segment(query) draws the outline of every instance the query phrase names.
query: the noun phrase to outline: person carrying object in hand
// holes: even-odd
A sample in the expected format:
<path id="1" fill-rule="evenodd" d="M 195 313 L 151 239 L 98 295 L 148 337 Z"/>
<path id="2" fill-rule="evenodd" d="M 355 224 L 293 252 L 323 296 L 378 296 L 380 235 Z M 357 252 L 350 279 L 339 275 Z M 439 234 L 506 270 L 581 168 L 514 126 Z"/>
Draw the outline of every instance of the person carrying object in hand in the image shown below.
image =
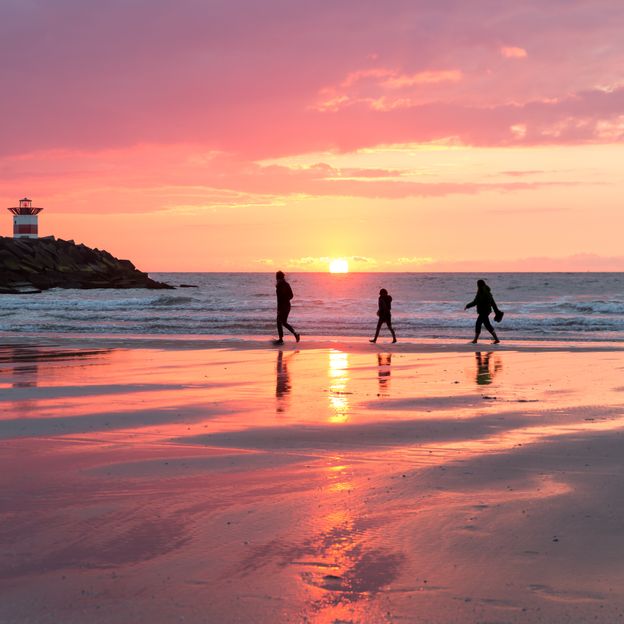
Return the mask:
<path id="1" fill-rule="evenodd" d="M 489 316 L 494 309 L 495 315 L 495 319 L 498 323 L 503 317 L 503 313 L 497 306 L 490 289 L 484 280 L 480 279 L 477 282 L 477 292 L 474 299 L 470 303 L 466 304 L 465 309 L 471 308 L 476 306 L 478 315 L 475 326 L 475 336 L 471 343 L 476 344 L 480 335 L 482 326 L 484 326 L 492 336 L 494 340 L 494 345 L 500 342 L 494 329 L 489 320 Z"/>

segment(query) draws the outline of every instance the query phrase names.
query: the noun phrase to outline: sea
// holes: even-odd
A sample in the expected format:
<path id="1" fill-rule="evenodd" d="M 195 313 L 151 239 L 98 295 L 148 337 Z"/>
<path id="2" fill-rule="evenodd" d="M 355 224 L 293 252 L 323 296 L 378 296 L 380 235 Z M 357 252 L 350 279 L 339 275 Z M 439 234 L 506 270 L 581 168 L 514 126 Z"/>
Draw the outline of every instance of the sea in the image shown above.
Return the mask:
<path id="1" fill-rule="evenodd" d="M 474 298 L 477 278 L 485 279 L 505 317 L 497 328 L 502 340 L 624 341 L 624 273 L 419 273 L 294 273 L 286 275 L 294 291 L 290 321 L 305 336 L 371 336 L 376 324 L 377 299 L 380 288 L 386 288 L 392 296 L 393 322 L 399 338 L 420 339 L 465 339 L 471 337 L 476 314 L 474 309 L 465 311 L 463 306 Z M 275 293 L 273 273 L 151 273 L 151 277 L 178 287 L 174 290 L 75 290 L 55 289 L 38 294 L 20 295 L 0 295 L 0 332 L 12 334 L 73 334 L 271 336 L 275 334 Z M 181 283 L 195 287 L 180 288 Z"/>

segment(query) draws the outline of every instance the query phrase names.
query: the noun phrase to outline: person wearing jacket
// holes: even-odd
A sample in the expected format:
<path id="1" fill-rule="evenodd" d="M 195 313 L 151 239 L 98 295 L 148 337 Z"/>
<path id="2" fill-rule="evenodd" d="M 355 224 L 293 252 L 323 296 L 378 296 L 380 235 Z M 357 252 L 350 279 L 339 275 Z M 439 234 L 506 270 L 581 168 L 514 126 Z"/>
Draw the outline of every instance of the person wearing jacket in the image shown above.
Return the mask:
<path id="1" fill-rule="evenodd" d="M 495 331 L 490 322 L 489 317 L 493 309 L 498 318 L 503 316 L 498 308 L 489 287 L 484 280 L 480 279 L 477 282 L 477 292 L 475 298 L 470 303 L 466 304 L 465 309 L 471 308 L 476 306 L 478 315 L 475 327 L 475 336 L 472 341 L 473 345 L 477 343 L 483 325 L 492 336 L 494 340 L 494 345 L 500 342 Z"/>
<path id="2" fill-rule="evenodd" d="M 285 279 L 285 274 L 281 271 L 277 271 L 276 276 L 277 315 L 277 321 L 278 339 L 273 342 L 279 345 L 283 344 L 283 329 L 284 327 L 294 335 L 296 342 L 300 342 L 300 336 L 288 322 L 288 318 L 291 308 L 291 301 L 294 295 L 289 284 Z"/>
<path id="3" fill-rule="evenodd" d="M 378 321 L 374 338 L 370 340 L 371 343 L 375 343 L 379 335 L 381 327 L 385 323 L 392 334 L 393 340 L 393 344 L 397 342 L 396 334 L 392 326 L 391 315 L 391 307 L 392 297 L 388 294 L 387 290 L 382 288 L 379 293 L 377 317 L 378 315 Z"/>

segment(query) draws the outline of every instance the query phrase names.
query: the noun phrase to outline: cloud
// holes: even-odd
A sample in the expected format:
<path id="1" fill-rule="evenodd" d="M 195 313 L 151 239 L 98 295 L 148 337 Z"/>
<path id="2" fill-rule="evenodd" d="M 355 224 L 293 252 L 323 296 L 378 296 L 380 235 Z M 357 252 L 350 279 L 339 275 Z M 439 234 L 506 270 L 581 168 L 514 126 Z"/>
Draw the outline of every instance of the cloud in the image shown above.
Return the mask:
<path id="1" fill-rule="evenodd" d="M 327 124 L 338 129 L 334 136 L 340 150 L 348 151 L 382 143 L 430 141 L 453 137 L 462 144 L 481 146 L 571 144 L 603 142 L 618 142 L 624 140 L 624 87 L 609 91 L 595 89 L 569 94 L 557 99 L 546 99 L 484 107 L 467 105 L 456 102 L 415 103 L 405 98 L 392 99 L 388 98 L 355 104 L 348 109 L 323 114 L 331 117 Z M 356 123 L 366 129 L 361 135 L 350 131 Z"/>
<path id="2" fill-rule="evenodd" d="M 453 136 L 467 144 L 488 145 L 621 141 L 623 108 L 621 68 L 624 61 L 624 15 L 617 0 L 571 0 L 565 5 L 528 0 L 520 5 L 477 0 L 464 4 L 451 0 L 393 0 L 390 5 L 352 0 L 332 4 L 318 0 L 286 6 L 281 0 L 216 0 L 212 2 L 149 0 L 97 3 L 93 0 L 57 0 L 53 2 L 3 2 L 0 7 L 0 77 L 6 97 L 0 99 L 0 150 L 5 154 L 23 154 L 35 150 L 98 150 L 143 145 L 194 142 L 209 150 L 228 151 L 248 160 L 330 149 L 349 150 L 386 143 L 420 142 Z M 522 59 L 509 72 L 509 59 Z M 560 53 L 574 48 L 574 56 Z"/>
<path id="3" fill-rule="evenodd" d="M 413 73 L 405 73 L 398 69 L 383 67 L 375 67 L 351 72 L 337 85 L 322 88 L 319 93 L 319 101 L 311 108 L 320 112 L 333 112 L 358 104 L 365 104 L 376 110 L 389 110 L 393 108 L 413 106 L 419 102 L 431 100 L 433 94 L 431 87 L 440 83 L 455 82 L 462 79 L 462 71 L 455 69 L 429 69 Z M 394 95 L 398 90 L 401 95 Z"/>
<path id="4" fill-rule="evenodd" d="M 624 256 L 606 256 L 590 253 L 580 253 L 560 257 L 546 256 L 539 256 L 502 260 L 482 259 L 468 260 L 441 260 L 430 257 L 401 257 L 380 262 L 372 258 L 355 256 L 345 257 L 349 262 L 350 270 L 397 271 L 409 270 L 431 272 L 522 272 L 526 271 L 559 272 L 620 272 L 624 271 Z M 282 264 L 291 270 L 316 271 L 326 271 L 332 258 L 325 256 L 317 257 L 307 256 L 286 261 Z"/>
<path id="5" fill-rule="evenodd" d="M 386 79 L 381 83 L 383 87 L 394 89 L 399 89 L 419 85 L 427 85 L 445 82 L 454 82 L 462 79 L 462 71 L 455 69 L 449 70 L 428 70 L 409 75 L 395 73 Z"/>
<path id="6" fill-rule="evenodd" d="M 466 261 L 437 261 L 431 264 L 427 270 L 436 271 L 461 271 L 472 272 L 479 271 L 512 272 L 536 271 L 551 272 L 584 272 L 588 271 L 607 272 L 624 272 L 624 256 L 607 256 L 591 253 L 580 253 L 559 257 L 539 256 L 505 260 L 496 260 L 486 259 Z"/>
<path id="7" fill-rule="evenodd" d="M 290 268 L 300 268 L 308 270 L 313 270 L 326 269 L 331 259 L 330 257 L 324 256 L 320 257 L 304 256 L 306 257 L 295 258 L 287 260 L 286 266 Z"/>
<path id="8" fill-rule="evenodd" d="M 420 267 L 432 264 L 434 261 L 434 259 L 430 257 L 401 257 L 394 260 L 387 261 L 387 264 L 406 268 L 410 266 L 415 267 Z"/>
<path id="9" fill-rule="evenodd" d="M 528 55 L 526 50 L 520 47 L 510 46 L 504 46 L 500 48 L 500 52 L 503 57 L 511 59 L 517 59 L 526 58 Z"/>
<path id="10" fill-rule="evenodd" d="M 513 123 L 509 128 L 511 135 L 513 138 L 521 141 L 526 137 L 527 133 L 527 125 L 524 123 Z"/>
<path id="11" fill-rule="evenodd" d="M 620 272 L 624 271 L 624 256 L 609 256 L 591 253 L 580 253 L 563 256 L 534 256 L 522 258 L 500 260 L 485 259 L 465 260 L 442 260 L 431 257 L 401 257 L 380 262 L 372 258 L 352 256 L 347 258 L 351 270 L 360 270 L 403 271 L 408 270 L 432 272 L 482 272 L 529 272 L 533 271 L 554 272 Z M 289 260 L 283 264 L 292 270 L 325 271 L 333 258 L 324 256 L 318 257 L 309 256 Z"/>
<path id="12" fill-rule="evenodd" d="M 16 188 L 52 203 L 56 212 L 84 212 L 88 207 L 105 203 L 107 212 L 114 213 L 167 211 L 176 214 L 194 214 L 231 208 L 280 206 L 289 198 L 346 197 L 397 199 L 412 197 L 437 197 L 478 194 L 488 192 L 518 192 L 576 184 L 557 180 L 507 180 L 461 181 L 425 178 L 406 169 L 370 167 L 337 167 L 321 161 L 308 166 L 250 162 L 219 152 L 205 152 L 196 146 L 188 145 L 167 146 L 146 145 L 126 150 L 110 150 L 102 152 L 50 151 L 18 157 L 0 159 L 0 169 L 5 173 L 0 180 L 0 193 L 12 198 Z"/>
<path id="13" fill-rule="evenodd" d="M 353 271 L 364 270 L 370 270 L 376 268 L 378 264 L 377 260 L 371 257 L 356 255 L 350 256 L 340 256 L 336 257 L 324 256 L 317 257 L 307 256 L 288 260 L 285 264 L 288 268 L 315 271 L 326 271 L 331 261 L 337 258 L 347 260 L 349 265 L 349 269 Z"/>
<path id="14" fill-rule="evenodd" d="M 552 173 L 551 171 L 537 170 L 511 170 L 507 171 L 501 171 L 499 175 L 503 175 L 513 177 L 526 177 L 548 173 Z"/>

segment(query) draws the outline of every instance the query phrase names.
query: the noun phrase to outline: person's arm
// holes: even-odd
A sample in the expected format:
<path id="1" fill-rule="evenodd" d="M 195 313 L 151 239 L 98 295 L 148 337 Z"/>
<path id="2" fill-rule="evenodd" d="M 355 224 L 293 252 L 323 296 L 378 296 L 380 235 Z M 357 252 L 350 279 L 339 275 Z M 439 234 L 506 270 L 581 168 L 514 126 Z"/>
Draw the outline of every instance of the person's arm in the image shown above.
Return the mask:
<path id="1" fill-rule="evenodd" d="M 380 297 L 379 302 L 379 310 L 381 315 L 386 316 L 389 314 L 390 310 L 387 302 L 384 298 Z"/>
<path id="2" fill-rule="evenodd" d="M 292 300 L 294 297 L 294 295 L 292 289 L 288 283 L 286 291 L 288 299 L 288 300 Z"/>
<path id="3" fill-rule="evenodd" d="M 500 311 L 492 295 L 490 295 L 491 303 L 493 309 L 496 315 L 497 313 L 497 316 L 500 312 Z"/>
<path id="4" fill-rule="evenodd" d="M 468 303 L 465 305 L 465 309 L 468 309 L 475 306 L 477 302 L 477 298 L 475 297 L 472 302 Z"/>

